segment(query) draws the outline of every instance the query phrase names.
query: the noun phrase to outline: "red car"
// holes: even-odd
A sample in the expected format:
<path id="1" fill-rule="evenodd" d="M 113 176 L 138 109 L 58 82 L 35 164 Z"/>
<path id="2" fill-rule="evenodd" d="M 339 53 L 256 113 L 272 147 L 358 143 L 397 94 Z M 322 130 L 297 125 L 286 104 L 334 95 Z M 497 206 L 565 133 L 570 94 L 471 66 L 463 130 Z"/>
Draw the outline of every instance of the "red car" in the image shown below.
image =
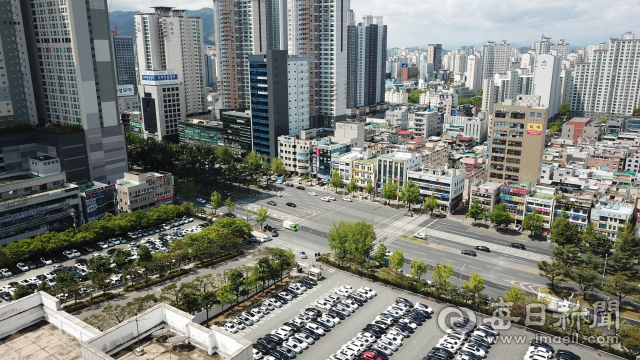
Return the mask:
<path id="1" fill-rule="evenodd" d="M 361 359 L 372 360 L 382 360 L 382 358 L 373 353 L 369 351 L 365 351 L 367 352 L 364 352 L 361 358 Z"/>

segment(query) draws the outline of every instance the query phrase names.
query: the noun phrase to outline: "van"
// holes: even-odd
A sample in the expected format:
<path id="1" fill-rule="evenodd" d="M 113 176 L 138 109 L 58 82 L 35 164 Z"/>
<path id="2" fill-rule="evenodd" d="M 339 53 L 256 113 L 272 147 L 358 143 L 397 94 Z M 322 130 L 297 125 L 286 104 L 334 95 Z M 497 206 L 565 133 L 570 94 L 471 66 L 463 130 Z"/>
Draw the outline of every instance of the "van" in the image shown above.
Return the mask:
<path id="1" fill-rule="evenodd" d="M 283 223 L 283 227 L 286 229 L 293 231 L 297 231 L 298 229 L 296 224 L 290 221 L 284 221 Z"/>

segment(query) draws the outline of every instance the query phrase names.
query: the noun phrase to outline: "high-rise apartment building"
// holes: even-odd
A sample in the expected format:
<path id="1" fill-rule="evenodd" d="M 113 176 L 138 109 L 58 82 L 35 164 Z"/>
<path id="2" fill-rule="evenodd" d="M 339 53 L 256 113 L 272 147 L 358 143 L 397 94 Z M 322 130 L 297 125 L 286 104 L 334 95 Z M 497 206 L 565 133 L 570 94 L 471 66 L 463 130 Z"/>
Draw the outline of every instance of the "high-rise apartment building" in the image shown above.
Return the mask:
<path id="1" fill-rule="evenodd" d="M 561 56 L 562 60 L 566 60 L 567 56 L 570 52 L 570 43 L 565 43 L 565 39 L 560 39 L 560 42 L 556 44 L 551 43 L 551 37 L 546 37 L 543 35 L 541 40 L 533 43 L 532 48 L 536 55 L 549 54 L 553 52 L 557 55 Z"/>
<path id="2" fill-rule="evenodd" d="M 540 106 L 547 107 L 549 119 L 554 119 L 558 113 L 562 96 L 561 68 L 562 56 L 551 54 L 536 55 L 534 71 L 532 95 L 536 95 L 540 96 Z"/>
<path id="3" fill-rule="evenodd" d="M 185 10 L 176 10 L 170 7 L 154 7 L 154 12 L 134 15 L 135 23 L 138 59 L 138 65 L 142 80 L 146 77 L 151 77 L 158 81 L 166 74 L 157 72 L 173 71 L 177 77 L 177 82 L 183 84 L 185 108 L 182 110 L 187 114 L 198 114 L 206 111 L 205 65 L 203 52 L 204 46 L 202 28 L 202 20 L 198 18 L 189 18 L 185 16 Z M 171 129 L 169 133 L 177 135 L 177 122 L 176 127 Z M 147 90 L 141 89 L 142 94 Z"/>
<path id="4" fill-rule="evenodd" d="M 383 24 L 383 20 L 382 16 L 375 16 L 368 15 L 363 17 L 363 21 L 357 25 L 357 61 L 356 66 L 357 80 L 357 91 L 356 106 L 360 107 L 364 106 L 375 105 L 384 101 L 385 81 L 384 77 L 386 60 L 387 32 L 387 26 Z"/>
<path id="5" fill-rule="evenodd" d="M 22 71 L 24 85 L 33 83 L 36 110 L 41 123 L 49 122 L 53 123 L 79 125 L 84 130 L 85 146 L 91 180 L 105 183 L 114 182 L 128 169 L 123 126 L 119 123 L 114 56 L 111 46 L 107 1 L 103 0 L 92 1 L 88 4 L 76 1 L 23 0 L 19 3 L 12 2 L 13 20 L 24 23 L 25 49 L 15 51 L 22 56 L 28 53 L 31 82 L 25 79 L 30 73 Z M 74 176 L 69 173 L 81 169 L 65 169 L 68 179 Z M 18 7 L 22 8 L 22 19 L 18 20 L 16 13 Z"/>
<path id="6" fill-rule="evenodd" d="M 264 54 L 267 49 L 267 12 L 265 0 L 213 0 L 215 30 L 218 89 L 221 95 L 220 104 L 221 109 L 249 109 L 251 96 L 250 87 L 249 64 L 248 55 Z M 313 39 L 306 39 L 309 47 L 314 47 Z M 282 13 L 278 11 L 270 11 L 271 17 Z"/>
<path id="7" fill-rule="evenodd" d="M 587 62 L 580 62 L 576 64 L 573 77 L 573 89 L 571 101 L 571 108 L 572 116 L 595 118 L 604 118 L 612 121 L 621 116 L 632 114 L 633 109 L 640 106 L 640 72 L 638 68 L 640 61 L 640 39 L 635 39 L 634 34 L 627 32 L 618 39 L 611 39 L 605 49 L 594 49 Z"/>
<path id="8" fill-rule="evenodd" d="M 17 123 L 38 124 L 38 116 L 34 94 L 34 90 L 29 63 L 28 47 L 24 24 L 22 20 L 22 7 L 13 5 L 11 1 L 1 1 L 0 6 L 0 11 L 3 15 L 3 20 L 0 24 L 0 86 L 3 90 L 0 94 L 0 129 L 12 127 Z M 27 9 L 27 16 L 29 16 L 29 9 Z"/>
<path id="9" fill-rule="evenodd" d="M 511 48 L 509 43 L 508 45 L 505 39 L 500 44 L 490 41 L 482 47 L 482 79 L 486 79 L 493 78 L 495 74 L 506 73 L 509 69 Z"/>
<path id="10" fill-rule="evenodd" d="M 347 29 L 347 52 L 348 50 L 347 59 L 347 109 L 352 109 L 356 107 L 357 99 L 357 73 L 358 51 L 358 33 L 353 10 L 349 10 L 348 24 Z"/>
<path id="11" fill-rule="evenodd" d="M 137 80 L 135 64 L 134 37 L 119 35 L 112 33 L 112 37 L 114 52 L 116 76 L 117 78 L 117 85 L 137 85 Z"/>
<path id="12" fill-rule="evenodd" d="M 548 111 L 546 107 L 536 107 L 524 106 L 509 101 L 501 104 L 495 104 L 494 107 L 489 146 L 489 181 L 511 181 L 515 182 L 530 181 L 533 185 L 538 181 L 541 168 L 541 161 L 545 145 L 545 135 L 548 117 Z"/>
<path id="13" fill-rule="evenodd" d="M 465 85 L 476 92 L 481 89 L 483 77 L 482 74 L 483 65 L 482 64 L 482 56 L 476 55 L 469 55 L 467 59 L 466 74 L 466 78 Z"/>
<path id="14" fill-rule="evenodd" d="M 427 62 L 430 63 L 434 64 L 434 68 L 436 71 L 442 69 L 442 44 L 429 44 L 428 47 L 428 58 Z"/>
<path id="15" fill-rule="evenodd" d="M 265 0 L 266 16 L 266 24 L 267 50 L 286 50 L 287 48 L 287 0 Z"/>

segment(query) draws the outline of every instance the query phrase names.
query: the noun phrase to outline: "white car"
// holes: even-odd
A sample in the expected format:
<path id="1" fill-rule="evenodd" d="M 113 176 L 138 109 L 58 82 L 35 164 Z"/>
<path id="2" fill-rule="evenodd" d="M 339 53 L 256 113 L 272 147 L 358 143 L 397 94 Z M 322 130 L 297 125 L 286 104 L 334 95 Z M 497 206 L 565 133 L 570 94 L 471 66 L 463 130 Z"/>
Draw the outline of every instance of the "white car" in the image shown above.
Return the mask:
<path id="1" fill-rule="evenodd" d="M 270 304 L 277 308 L 281 308 L 283 306 L 281 302 L 274 298 L 270 298 L 264 301 L 271 303 Z"/>
<path id="2" fill-rule="evenodd" d="M 425 239 L 427 235 L 425 234 L 427 233 L 419 232 L 415 234 L 414 237 L 420 239 Z"/>
<path id="3" fill-rule="evenodd" d="M 331 314 L 325 314 L 322 316 L 330 319 L 336 324 L 342 323 L 340 322 L 342 321 L 338 317 Z"/>
<path id="4" fill-rule="evenodd" d="M 356 293 L 368 299 L 374 298 L 373 297 L 373 295 L 365 290 L 361 288 L 356 291 Z"/>
<path id="5" fill-rule="evenodd" d="M 343 198 L 343 201 L 352 202 L 352 199 L 350 198 L 345 198 L 347 197 Z"/>
<path id="6" fill-rule="evenodd" d="M 543 355 L 525 355 L 523 359 L 524 360 L 547 360 L 553 358 L 551 357 L 547 357 Z"/>
<path id="7" fill-rule="evenodd" d="M 30 270 L 29 266 L 21 262 L 16 265 L 21 271 L 25 272 Z"/>
<path id="8" fill-rule="evenodd" d="M 553 353 L 546 349 L 541 347 L 530 347 L 526 353 L 525 356 L 532 356 L 536 355 L 541 356 L 548 358 L 549 358 L 553 357 Z"/>
<path id="9" fill-rule="evenodd" d="M 402 323 L 403 323 L 409 326 L 413 329 L 415 330 L 417 327 L 417 325 L 413 322 L 408 319 L 404 318 L 403 318 L 398 321 Z"/>
<path id="10" fill-rule="evenodd" d="M 289 339 L 289 340 L 282 344 L 292 348 L 295 344 L 296 345 L 304 350 L 308 348 L 309 344 L 305 341 L 295 336 L 294 336 Z"/>
<path id="11" fill-rule="evenodd" d="M 357 308 L 354 306 L 350 304 L 345 302 L 341 302 L 341 303 L 337 305 L 340 305 L 348 309 L 349 309 L 349 311 L 353 313 Z"/>
<path id="12" fill-rule="evenodd" d="M 328 322 L 332 327 L 340 323 L 341 321 L 336 317 L 332 317 L 332 316 L 327 314 L 323 314 L 320 318 L 320 320 L 322 320 Z"/>
<path id="13" fill-rule="evenodd" d="M 232 323 L 228 322 L 223 325 L 223 327 L 224 329 L 232 333 L 237 333 L 238 331 L 238 329 L 236 325 Z"/>
<path id="14" fill-rule="evenodd" d="M 351 305 L 356 309 L 360 308 L 359 307 L 359 306 L 353 299 L 349 298 L 348 298 L 343 301 Z"/>
<path id="15" fill-rule="evenodd" d="M 40 261 L 46 265 L 51 265 L 52 263 L 52 261 L 51 260 L 44 257 L 43 257 L 39 259 L 41 260 Z"/>
<path id="16" fill-rule="evenodd" d="M 391 348 L 385 345 L 380 343 L 376 343 L 372 348 L 380 351 L 384 353 L 388 356 L 390 356 L 392 355 L 394 350 Z"/>
<path id="17" fill-rule="evenodd" d="M 270 333 L 285 339 L 283 340 L 287 340 L 290 336 L 288 332 L 280 329 L 276 330 L 274 330 Z"/>
<path id="18" fill-rule="evenodd" d="M 195 200 L 199 203 L 203 203 L 202 204 L 206 203 L 206 200 L 202 198 L 198 198 Z"/>
<path id="19" fill-rule="evenodd" d="M 418 302 L 419 303 L 416 303 L 414 307 L 424 311 L 430 314 L 432 314 L 434 313 L 433 309 L 426 305 Z"/>
<path id="20" fill-rule="evenodd" d="M 335 290 L 335 293 L 341 296 L 349 296 L 350 294 L 350 292 L 345 289 L 341 288 L 339 288 Z"/>
<path id="21" fill-rule="evenodd" d="M 462 350 L 466 350 L 477 355 L 481 357 L 485 357 L 486 355 L 486 353 L 479 347 L 471 344 L 467 344 L 462 347 Z"/>
<path id="22" fill-rule="evenodd" d="M 252 314 L 253 314 L 259 317 L 260 318 L 264 317 L 264 313 L 258 308 L 254 308 L 250 310 Z"/>
<path id="23" fill-rule="evenodd" d="M 259 322 L 260 321 L 260 317 L 257 315 L 256 315 L 246 311 L 242 313 L 242 315 L 249 318 L 255 323 Z"/>
<path id="24" fill-rule="evenodd" d="M 312 192 L 307 193 L 312 196 L 317 196 L 317 194 L 316 193 L 312 191 Z"/>
<path id="25" fill-rule="evenodd" d="M 303 285 L 300 283 L 296 283 L 291 286 L 292 287 L 296 289 L 301 290 L 303 292 L 307 290 L 307 287 Z"/>
<path id="26" fill-rule="evenodd" d="M 405 336 L 400 332 L 394 328 L 392 328 L 388 333 L 388 334 L 396 337 L 402 340 L 403 340 Z"/>
<path id="27" fill-rule="evenodd" d="M 314 331 L 320 335 L 321 336 L 325 334 L 325 332 L 323 328 L 313 323 L 308 323 L 304 326 Z"/>
<path id="28" fill-rule="evenodd" d="M 285 298 L 289 301 L 290 301 L 294 298 L 291 295 L 285 292 L 280 292 L 277 294 Z"/>
<path id="29" fill-rule="evenodd" d="M 325 202 L 329 202 L 332 200 L 328 197 L 322 197 L 321 200 Z"/>
<path id="30" fill-rule="evenodd" d="M 456 340 L 457 339 L 443 338 L 438 342 L 436 346 L 441 346 L 454 347 L 456 350 L 460 348 L 463 344 L 464 343 Z"/>
<path id="31" fill-rule="evenodd" d="M 0 272 L 2 275 L 2 277 L 9 277 L 13 275 L 9 269 L 5 268 L 3 269 L 1 269 Z"/>
<path id="32" fill-rule="evenodd" d="M 240 330 L 245 329 L 246 327 L 244 323 L 240 320 L 238 319 L 234 319 L 230 321 Z"/>
<path id="33" fill-rule="evenodd" d="M 366 339 L 368 344 L 371 344 L 375 342 L 376 340 L 375 335 L 372 334 L 368 332 L 362 332 L 358 333 L 357 337 L 360 337 Z"/>
<path id="34" fill-rule="evenodd" d="M 289 349 L 297 354 L 299 354 L 303 352 L 303 350 L 301 346 L 294 342 L 290 343 L 292 344 L 287 343 L 282 345 L 285 347 Z"/>
<path id="35" fill-rule="evenodd" d="M 324 317 L 319 317 L 321 318 L 317 318 L 316 321 L 322 324 L 326 325 L 330 327 L 335 327 L 335 323 L 329 319 L 328 319 Z"/>
<path id="36" fill-rule="evenodd" d="M 342 354 L 348 357 L 348 359 L 352 360 L 356 358 L 358 356 L 357 349 L 343 346 L 338 352 L 340 354 Z"/>
<path id="37" fill-rule="evenodd" d="M 355 356 L 359 356 L 362 352 L 355 346 L 351 344 L 346 344 L 342 346 L 341 350 L 344 352 L 354 354 Z"/>
<path id="38" fill-rule="evenodd" d="M 103 249 L 107 249 L 109 247 L 106 243 L 102 242 L 98 242 L 97 245 L 98 246 L 102 248 Z"/>
<path id="39" fill-rule="evenodd" d="M 294 337 L 304 341 L 311 345 L 315 343 L 315 340 L 308 335 L 303 333 L 297 333 Z"/>
<path id="40" fill-rule="evenodd" d="M 314 305 L 318 307 L 326 310 L 330 310 L 331 308 L 331 304 L 327 303 L 328 302 L 321 300 L 319 300 L 315 302 Z"/>
<path id="41" fill-rule="evenodd" d="M 364 342 L 356 340 L 351 340 L 353 341 L 350 341 L 346 344 L 351 345 L 356 347 L 362 352 L 363 352 L 368 348 L 368 344 Z"/>
<path id="42" fill-rule="evenodd" d="M 372 289 L 368 287 L 362 287 L 361 289 L 365 290 L 366 291 L 374 296 L 377 296 L 377 293 Z"/>
<path id="43" fill-rule="evenodd" d="M 255 349 L 252 349 L 253 356 L 253 360 L 259 360 L 263 359 L 263 356 L 261 352 Z"/>
<path id="44" fill-rule="evenodd" d="M 327 198 L 332 201 L 336 201 L 336 198 L 334 196 L 331 196 L 327 197 Z"/>
<path id="45" fill-rule="evenodd" d="M 496 342 L 496 338 L 493 336 L 488 335 L 484 332 L 475 330 L 472 335 L 475 335 L 480 337 L 486 340 L 491 344 L 493 344 Z"/>
<path id="46" fill-rule="evenodd" d="M 400 346 L 402 345 L 402 340 L 399 338 L 388 334 L 383 336 L 380 338 L 388 340 L 394 344 L 399 347 Z"/>

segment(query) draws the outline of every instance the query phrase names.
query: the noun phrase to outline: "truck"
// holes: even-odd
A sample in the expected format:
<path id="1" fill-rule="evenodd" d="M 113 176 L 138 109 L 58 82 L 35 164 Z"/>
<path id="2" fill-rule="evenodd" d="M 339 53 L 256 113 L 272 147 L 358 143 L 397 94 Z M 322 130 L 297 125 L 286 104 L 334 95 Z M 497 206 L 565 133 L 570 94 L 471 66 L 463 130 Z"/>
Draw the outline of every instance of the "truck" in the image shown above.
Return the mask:
<path id="1" fill-rule="evenodd" d="M 590 319 L 591 315 L 589 309 L 584 306 L 577 304 L 573 303 L 570 301 L 559 299 L 542 293 L 538 293 L 538 299 L 544 299 L 550 303 L 546 306 L 546 310 L 550 312 L 559 314 L 564 315 L 569 315 L 579 313 L 580 317 L 586 320 Z"/>
<path id="2" fill-rule="evenodd" d="M 283 221 L 283 228 L 293 231 L 297 231 L 298 229 L 297 225 L 294 223 L 290 221 L 285 221 L 287 220 Z"/>
<path id="3" fill-rule="evenodd" d="M 309 268 L 308 273 L 310 278 L 315 279 L 313 280 L 319 281 L 322 277 L 322 273 L 320 269 L 313 267 L 315 268 Z"/>

